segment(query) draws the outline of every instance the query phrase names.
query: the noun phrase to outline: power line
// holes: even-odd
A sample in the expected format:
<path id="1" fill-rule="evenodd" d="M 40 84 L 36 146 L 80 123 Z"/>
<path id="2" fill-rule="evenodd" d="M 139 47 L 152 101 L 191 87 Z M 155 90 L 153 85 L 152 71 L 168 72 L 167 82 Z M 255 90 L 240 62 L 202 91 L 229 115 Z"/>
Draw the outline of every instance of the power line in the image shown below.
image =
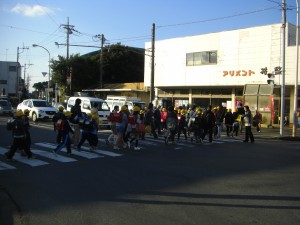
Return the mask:
<path id="1" fill-rule="evenodd" d="M 59 23 L 58 23 L 51 17 L 49 13 L 45 10 L 44 9 L 43 7 L 40 8 L 44 11 L 44 12 L 50 19 L 50 20 L 56 24 L 58 27 L 59 25 Z M 43 6 L 40 4 L 38 0 L 34 0 L 38 3 L 36 4 Z"/>
<path id="2" fill-rule="evenodd" d="M 179 26 L 189 25 L 194 24 L 208 22 L 214 21 L 227 19 L 236 17 L 243 16 L 256 13 L 263 12 L 268 10 L 272 10 L 277 8 L 277 5 L 275 8 L 274 6 L 272 7 L 266 8 L 253 11 L 242 13 L 237 14 L 233 15 L 220 17 L 216 18 L 208 19 L 197 21 L 189 22 L 174 24 L 165 25 L 157 26 L 157 29 L 160 28 L 172 27 Z"/>

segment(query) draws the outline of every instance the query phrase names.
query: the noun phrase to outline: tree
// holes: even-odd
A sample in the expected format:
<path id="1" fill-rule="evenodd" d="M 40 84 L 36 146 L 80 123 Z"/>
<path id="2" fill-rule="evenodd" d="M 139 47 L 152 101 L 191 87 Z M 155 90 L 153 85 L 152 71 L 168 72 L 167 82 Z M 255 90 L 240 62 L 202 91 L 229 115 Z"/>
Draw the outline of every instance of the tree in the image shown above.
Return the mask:
<path id="1" fill-rule="evenodd" d="M 102 49 L 103 63 L 102 67 L 103 71 L 102 78 L 104 83 L 113 83 L 136 82 L 143 82 L 144 72 L 144 49 L 128 47 L 117 44 Z M 78 55 L 80 54 L 70 55 L 68 62 L 64 56 L 58 56 L 58 60 L 52 60 L 51 63 L 52 75 L 53 83 L 57 83 L 64 89 L 68 86 L 66 81 L 69 67 L 72 72 L 72 91 L 81 91 L 82 89 L 97 88 L 100 82 L 100 51 L 96 51 L 82 56 Z"/>

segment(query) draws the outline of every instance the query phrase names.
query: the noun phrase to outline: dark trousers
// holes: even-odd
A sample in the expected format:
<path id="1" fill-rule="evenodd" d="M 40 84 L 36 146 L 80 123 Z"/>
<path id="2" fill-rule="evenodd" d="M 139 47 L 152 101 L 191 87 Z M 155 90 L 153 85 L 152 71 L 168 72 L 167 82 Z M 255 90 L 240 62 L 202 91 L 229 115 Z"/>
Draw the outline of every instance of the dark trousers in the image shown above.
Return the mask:
<path id="1" fill-rule="evenodd" d="M 233 126 L 231 125 L 226 125 L 226 130 L 227 136 L 229 136 L 233 129 Z"/>
<path id="2" fill-rule="evenodd" d="M 152 133 L 154 138 L 158 138 L 158 136 L 155 130 L 156 128 L 154 122 L 152 122 L 151 125 Z"/>
<path id="3" fill-rule="evenodd" d="M 54 151 L 57 152 L 58 152 L 64 148 L 65 146 L 67 149 L 67 153 L 71 153 L 71 141 L 68 133 L 63 133 L 65 134 L 62 134 L 63 139 L 61 143 L 58 145 Z"/>
<path id="4" fill-rule="evenodd" d="M 202 139 L 203 141 L 207 133 L 209 136 L 209 142 L 212 142 L 213 128 L 214 127 L 205 127 L 202 137 Z"/>
<path id="5" fill-rule="evenodd" d="M 186 141 L 187 139 L 187 132 L 185 128 L 184 127 L 180 127 L 178 128 L 178 132 L 177 139 L 181 138 L 180 137 L 180 136 L 182 132 L 185 138 Z"/>
<path id="6" fill-rule="evenodd" d="M 61 143 L 62 139 L 62 131 L 57 131 L 56 142 L 57 144 Z"/>
<path id="7" fill-rule="evenodd" d="M 11 146 L 9 151 L 5 153 L 5 154 L 7 158 L 8 159 L 12 159 L 14 155 L 18 148 L 19 149 L 24 149 L 25 153 L 27 154 L 28 158 L 31 158 L 32 154 L 32 153 L 28 147 L 27 147 L 26 143 L 26 139 L 24 138 L 15 138 L 14 137 L 13 142 Z M 25 149 L 24 147 L 25 145 Z"/>
<path id="8" fill-rule="evenodd" d="M 251 128 L 251 126 L 245 126 L 246 133 L 245 136 L 245 141 L 249 142 L 247 141 L 249 141 L 249 136 L 252 143 L 253 141 L 254 143 L 254 139 L 253 134 Z"/>
<path id="9" fill-rule="evenodd" d="M 85 140 L 87 140 L 89 142 L 90 146 L 97 146 L 98 142 L 98 138 L 96 134 L 86 133 L 82 133 L 82 136 L 80 141 L 78 145 L 78 147 L 81 147 Z"/>
<path id="10" fill-rule="evenodd" d="M 31 138 L 30 133 L 28 130 L 24 133 L 26 133 L 26 138 L 25 143 L 26 141 L 25 145 L 25 148 L 29 149 L 30 151 L 31 147 Z"/>

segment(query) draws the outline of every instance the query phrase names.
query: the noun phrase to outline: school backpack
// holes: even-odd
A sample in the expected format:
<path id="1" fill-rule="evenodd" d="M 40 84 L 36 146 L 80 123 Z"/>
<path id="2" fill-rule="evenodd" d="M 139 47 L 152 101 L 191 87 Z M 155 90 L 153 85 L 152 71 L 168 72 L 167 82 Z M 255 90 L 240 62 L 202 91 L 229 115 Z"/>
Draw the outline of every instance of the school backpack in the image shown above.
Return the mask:
<path id="1" fill-rule="evenodd" d="M 110 114 L 107 118 L 109 122 L 115 122 L 120 123 L 122 121 L 122 117 L 121 113 L 119 113 L 113 112 L 115 113 L 110 113 Z"/>
<path id="2" fill-rule="evenodd" d="M 7 120 L 6 129 L 10 131 L 14 130 L 16 128 L 16 124 L 15 119 L 12 118 Z"/>
<path id="3" fill-rule="evenodd" d="M 136 121 L 135 116 L 136 115 L 130 114 L 128 117 L 128 123 L 131 124 L 135 124 Z"/>
<path id="4" fill-rule="evenodd" d="M 65 130 L 64 129 L 64 127 L 65 121 L 63 119 L 58 119 L 56 123 L 56 130 L 61 131 Z"/>
<path id="5" fill-rule="evenodd" d="M 84 130 L 92 131 L 94 128 L 92 121 L 90 119 L 87 118 L 83 121 L 82 128 Z"/>
<path id="6" fill-rule="evenodd" d="M 210 111 L 206 112 L 206 115 L 204 116 L 204 120 L 205 120 L 207 126 L 213 126 L 215 125 L 214 116 L 212 112 Z"/>

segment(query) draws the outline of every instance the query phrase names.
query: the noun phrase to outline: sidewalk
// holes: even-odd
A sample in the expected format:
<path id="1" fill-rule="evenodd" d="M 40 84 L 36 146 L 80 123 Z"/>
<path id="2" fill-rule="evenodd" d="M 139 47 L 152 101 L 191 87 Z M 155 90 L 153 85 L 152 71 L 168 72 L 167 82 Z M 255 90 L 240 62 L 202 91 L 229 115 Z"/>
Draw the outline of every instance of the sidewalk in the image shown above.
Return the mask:
<path id="1" fill-rule="evenodd" d="M 300 141 L 300 128 L 297 128 L 297 131 L 295 137 L 292 136 L 293 129 L 292 128 L 292 127 L 285 126 L 283 129 L 283 134 L 281 137 L 280 132 L 280 126 L 276 124 L 272 126 L 274 127 L 268 127 L 270 128 L 264 127 L 261 128 L 261 132 L 257 132 L 255 127 L 252 127 L 252 132 L 255 138 L 266 138 L 270 139 L 270 138 L 286 140 L 295 141 Z"/>

